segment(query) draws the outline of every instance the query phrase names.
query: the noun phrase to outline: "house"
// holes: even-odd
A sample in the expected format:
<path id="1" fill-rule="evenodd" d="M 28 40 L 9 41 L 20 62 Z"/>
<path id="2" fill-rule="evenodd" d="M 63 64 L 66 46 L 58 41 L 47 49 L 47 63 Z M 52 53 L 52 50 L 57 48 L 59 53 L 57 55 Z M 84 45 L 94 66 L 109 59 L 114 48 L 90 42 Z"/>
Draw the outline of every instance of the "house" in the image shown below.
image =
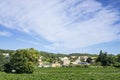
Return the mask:
<path id="1" fill-rule="evenodd" d="M 54 63 L 50 66 L 53 67 L 61 67 L 61 64 L 57 62 L 55 63 Z"/>
<path id="2" fill-rule="evenodd" d="M 43 56 L 40 56 L 38 60 L 38 67 L 47 67 L 45 68 L 50 67 L 51 67 L 51 63 L 43 61 L 42 58 L 43 60 Z"/>
<path id="3" fill-rule="evenodd" d="M 92 61 L 90 62 L 94 63 L 96 61 L 97 57 L 91 57 Z"/>
<path id="4" fill-rule="evenodd" d="M 78 56 L 71 56 L 71 58 L 76 58 Z"/>
<path id="5" fill-rule="evenodd" d="M 37 66 L 39 67 L 43 67 L 48 68 L 46 67 L 51 67 L 51 63 L 47 62 L 42 62 L 42 63 Z"/>
<path id="6" fill-rule="evenodd" d="M 4 53 L 2 54 L 6 57 L 9 57 L 10 56 L 9 53 Z"/>
<path id="7" fill-rule="evenodd" d="M 48 68 L 51 67 L 51 64 L 44 64 L 42 67 Z"/>
<path id="8" fill-rule="evenodd" d="M 80 57 L 80 56 L 73 62 L 70 63 L 75 64 L 79 64 L 81 62 Z"/>
<path id="9" fill-rule="evenodd" d="M 88 56 L 80 56 L 82 62 L 86 62 L 88 58 Z"/>
<path id="10" fill-rule="evenodd" d="M 44 63 L 42 60 L 43 57 L 41 55 L 38 60 L 38 67 L 42 67 Z"/>
<path id="11" fill-rule="evenodd" d="M 70 61 L 68 57 L 62 57 L 64 58 L 60 58 L 63 63 L 64 66 L 66 66 L 70 65 Z"/>

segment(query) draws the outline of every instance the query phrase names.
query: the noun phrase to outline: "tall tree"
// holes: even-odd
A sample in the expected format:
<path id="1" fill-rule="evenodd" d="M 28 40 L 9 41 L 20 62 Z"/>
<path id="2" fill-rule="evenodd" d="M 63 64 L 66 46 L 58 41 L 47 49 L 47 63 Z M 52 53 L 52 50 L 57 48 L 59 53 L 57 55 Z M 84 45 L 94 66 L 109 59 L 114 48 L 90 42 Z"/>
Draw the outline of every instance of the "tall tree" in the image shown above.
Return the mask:
<path id="1" fill-rule="evenodd" d="M 98 56 L 98 57 L 96 61 L 97 62 L 101 62 L 102 61 L 103 53 L 101 49 Z"/>
<path id="2" fill-rule="evenodd" d="M 36 50 L 32 48 L 28 49 L 22 49 L 16 50 L 14 54 L 11 56 L 10 61 L 9 63 L 5 64 L 5 71 L 8 72 L 12 72 L 13 70 L 17 73 L 32 73 L 34 70 L 34 68 L 37 64 L 38 59 L 39 55 L 39 52 Z"/>
<path id="3" fill-rule="evenodd" d="M 117 57 L 117 61 L 120 62 L 120 54 L 118 54 Z"/>
<path id="4" fill-rule="evenodd" d="M 104 53 L 104 51 L 103 53 L 101 49 L 100 52 L 96 61 L 97 62 L 101 62 L 103 66 L 106 66 L 108 62 L 108 59 L 107 52 Z"/>
<path id="5" fill-rule="evenodd" d="M 108 65 L 110 66 L 114 65 L 116 61 L 116 57 L 114 56 L 109 56 L 108 59 Z"/>

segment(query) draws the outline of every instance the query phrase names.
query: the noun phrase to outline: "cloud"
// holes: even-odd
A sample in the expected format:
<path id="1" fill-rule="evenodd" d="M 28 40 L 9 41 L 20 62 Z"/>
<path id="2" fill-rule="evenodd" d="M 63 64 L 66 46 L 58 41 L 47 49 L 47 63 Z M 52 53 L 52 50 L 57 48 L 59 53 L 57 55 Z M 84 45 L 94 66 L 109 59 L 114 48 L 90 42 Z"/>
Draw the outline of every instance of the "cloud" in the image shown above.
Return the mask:
<path id="1" fill-rule="evenodd" d="M 31 35 L 34 34 L 36 34 L 44 38 L 52 44 L 46 45 L 44 45 L 44 47 L 52 50 L 56 49 L 57 50 L 74 50 L 100 43 L 112 41 L 117 39 L 118 37 L 117 33 L 119 32 L 118 27 L 119 29 L 118 25 L 115 25 L 114 23 L 119 20 L 118 11 L 115 11 L 115 9 L 110 9 L 109 6 L 105 7 L 102 6 L 102 3 L 98 2 L 95 0 L 20 0 L 22 1 L 16 0 L 11 1 L 7 0 L 3 0 L 5 1 L 0 0 L 0 23 L 8 28 L 14 29 L 20 31 L 22 31 Z"/>
<path id="2" fill-rule="evenodd" d="M 3 36 L 8 37 L 12 36 L 12 33 L 11 33 L 7 31 L 0 31 L 0 36 Z"/>
<path id="3" fill-rule="evenodd" d="M 35 45 L 39 45 L 40 43 L 36 41 L 28 40 L 21 38 L 16 38 L 16 40 L 21 41 L 25 43 L 29 43 Z"/>

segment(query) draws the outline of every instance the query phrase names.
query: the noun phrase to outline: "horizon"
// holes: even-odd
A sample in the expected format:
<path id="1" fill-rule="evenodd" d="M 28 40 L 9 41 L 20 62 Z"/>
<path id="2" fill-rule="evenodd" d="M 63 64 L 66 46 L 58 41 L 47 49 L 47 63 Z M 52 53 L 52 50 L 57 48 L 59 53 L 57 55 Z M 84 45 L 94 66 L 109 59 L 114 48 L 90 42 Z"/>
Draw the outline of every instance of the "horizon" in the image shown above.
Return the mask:
<path id="1" fill-rule="evenodd" d="M 89 53 L 83 52 L 76 52 L 64 53 L 51 52 L 46 51 L 38 50 L 34 48 L 32 48 L 40 52 L 45 52 L 51 54 L 62 54 L 66 55 L 77 54 L 82 54 L 95 55 L 99 55 L 101 50 L 100 49 L 98 53 L 91 53 L 87 52 Z M 29 48 L 21 48 L 17 49 L 0 49 L 1 50 L 10 50 L 14 51 L 24 49 L 31 49 Z M 109 53 L 105 51 L 102 50 L 103 53 L 107 53 L 109 55 L 116 55 L 120 54 L 120 53 L 115 54 Z"/>
<path id="2" fill-rule="evenodd" d="M 24 48 L 34 48 L 38 50 L 43 51 L 54 53 L 82 53 L 99 54 L 99 51 L 102 50 L 110 54 L 119 54 L 120 52 L 120 5 L 120 0 L 115 0 L 117 1 L 111 0 L 59 0 L 34 0 L 36 1 L 30 0 L 11 0 L 13 1 L 5 0 L 4 1 L 0 0 L 0 49 L 7 49 L 14 50 Z"/>

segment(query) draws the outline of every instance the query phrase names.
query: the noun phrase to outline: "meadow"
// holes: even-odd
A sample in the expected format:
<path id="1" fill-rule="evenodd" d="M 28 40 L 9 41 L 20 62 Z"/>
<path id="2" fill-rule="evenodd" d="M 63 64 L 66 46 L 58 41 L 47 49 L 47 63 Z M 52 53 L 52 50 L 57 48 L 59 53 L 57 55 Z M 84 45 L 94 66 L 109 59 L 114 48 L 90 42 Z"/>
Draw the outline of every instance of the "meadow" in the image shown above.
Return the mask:
<path id="1" fill-rule="evenodd" d="M 37 68 L 33 74 L 14 74 L 2 72 L 0 72 L 0 80 L 120 80 L 120 69 L 116 68 L 38 68 L 38 70 Z"/>

